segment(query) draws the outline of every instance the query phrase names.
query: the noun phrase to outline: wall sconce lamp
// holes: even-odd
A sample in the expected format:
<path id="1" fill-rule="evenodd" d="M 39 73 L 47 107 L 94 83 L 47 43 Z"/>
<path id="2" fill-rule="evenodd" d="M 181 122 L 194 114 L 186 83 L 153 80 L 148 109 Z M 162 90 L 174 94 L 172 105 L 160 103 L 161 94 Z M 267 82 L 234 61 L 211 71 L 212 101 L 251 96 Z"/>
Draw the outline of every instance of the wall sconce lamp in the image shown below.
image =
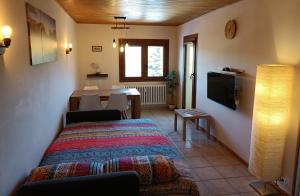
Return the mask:
<path id="1" fill-rule="evenodd" d="M 116 46 L 116 42 L 114 38 L 113 41 L 113 48 L 116 48 L 117 44 Z"/>
<path id="2" fill-rule="evenodd" d="M 3 39 L 0 43 L 0 55 L 3 55 L 5 52 L 5 50 L 7 47 L 8 49 L 11 43 L 11 39 L 12 29 L 10 26 L 6 25 L 2 27 L 2 31 Z"/>
<path id="3" fill-rule="evenodd" d="M 66 54 L 69 54 L 72 50 L 72 43 L 69 43 L 67 47 L 66 48 Z"/>

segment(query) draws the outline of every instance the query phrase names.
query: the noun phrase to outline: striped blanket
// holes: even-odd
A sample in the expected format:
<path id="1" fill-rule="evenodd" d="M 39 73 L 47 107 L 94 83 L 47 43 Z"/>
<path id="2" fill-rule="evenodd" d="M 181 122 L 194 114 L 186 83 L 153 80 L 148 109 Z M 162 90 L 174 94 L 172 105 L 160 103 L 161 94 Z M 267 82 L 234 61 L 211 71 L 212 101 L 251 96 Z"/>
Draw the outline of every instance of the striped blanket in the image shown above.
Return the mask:
<path id="1" fill-rule="evenodd" d="M 104 163 L 109 160 L 118 158 L 127 157 L 139 156 L 162 155 L 167 156 L 173 159 L 176 167 L 180 171 L 181 175 L 176 182 L 168 183 L 157 185 L 145 185 L 140 187 L 141 195 L 147 195 L 160 194 L 158 195 L 178 194 L 197 195 L 199 194 L 196 186 L 189 174 L 180 160 L 182 160 L 174 144 L 165 136 L 161 132 L 154 122 L 149 119 L 131 119 L 127 120 L 94 123 L 88 122 L 84 123 L 72 124 L 66 127 L 55 141 L 47 150 L 41 162 L 40 166 L 74 162 L 93 162 Z"/>

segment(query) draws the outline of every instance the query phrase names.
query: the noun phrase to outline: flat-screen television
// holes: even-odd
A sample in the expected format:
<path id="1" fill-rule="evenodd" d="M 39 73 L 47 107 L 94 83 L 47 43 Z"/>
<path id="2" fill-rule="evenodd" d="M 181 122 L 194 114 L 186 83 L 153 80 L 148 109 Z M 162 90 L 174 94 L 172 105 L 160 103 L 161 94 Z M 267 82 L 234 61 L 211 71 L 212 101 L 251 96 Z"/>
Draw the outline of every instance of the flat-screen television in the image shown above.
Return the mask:
<path id="1" fill-rule="evenodd" d="M 208 72 L 207 75 L 207 97 L 212 100 L 223 105 L 232 109 L 235 110 L 237 106 L 236 103 L 235 91 L 236 87 L 236 77 L 237 76 L 228 74 L 215 72 Z"/>

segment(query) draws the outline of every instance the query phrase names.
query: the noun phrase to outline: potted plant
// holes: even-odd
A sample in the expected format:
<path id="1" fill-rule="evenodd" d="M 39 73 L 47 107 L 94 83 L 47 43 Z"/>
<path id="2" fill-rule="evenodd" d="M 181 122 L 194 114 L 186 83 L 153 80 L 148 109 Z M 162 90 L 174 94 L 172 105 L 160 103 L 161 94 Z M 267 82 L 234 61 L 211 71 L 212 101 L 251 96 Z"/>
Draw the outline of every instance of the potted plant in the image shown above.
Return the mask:
<path id="1" fill-rule="evenodd" d="M 174 109 L 176 108 L 176 105 L 174 100 L 175 94 L 176 89 L 178 85 L 178 79 L 177 74 L 175 70 L 174 70 L 170 72 L 165 79 L 166 79 L 166 84 L 168 91 L 168 92 L 170 96 L 169 109 L 173 110 Z"/>

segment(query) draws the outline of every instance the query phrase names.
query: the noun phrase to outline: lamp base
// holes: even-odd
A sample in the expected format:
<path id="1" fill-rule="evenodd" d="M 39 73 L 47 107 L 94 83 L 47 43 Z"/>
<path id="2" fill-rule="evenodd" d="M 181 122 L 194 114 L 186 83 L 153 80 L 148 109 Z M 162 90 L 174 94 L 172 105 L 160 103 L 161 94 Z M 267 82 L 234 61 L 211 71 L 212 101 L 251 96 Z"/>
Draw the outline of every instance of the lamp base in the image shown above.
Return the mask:
<path id="1" fill-rule="evenodd" d="M 258 181 L 250 183 L 250 186 L 258 193 L 263 196 L 270 196 L 281 195 L 281 192 L 275 188 L 272 184 L 260 181 Z"/>

